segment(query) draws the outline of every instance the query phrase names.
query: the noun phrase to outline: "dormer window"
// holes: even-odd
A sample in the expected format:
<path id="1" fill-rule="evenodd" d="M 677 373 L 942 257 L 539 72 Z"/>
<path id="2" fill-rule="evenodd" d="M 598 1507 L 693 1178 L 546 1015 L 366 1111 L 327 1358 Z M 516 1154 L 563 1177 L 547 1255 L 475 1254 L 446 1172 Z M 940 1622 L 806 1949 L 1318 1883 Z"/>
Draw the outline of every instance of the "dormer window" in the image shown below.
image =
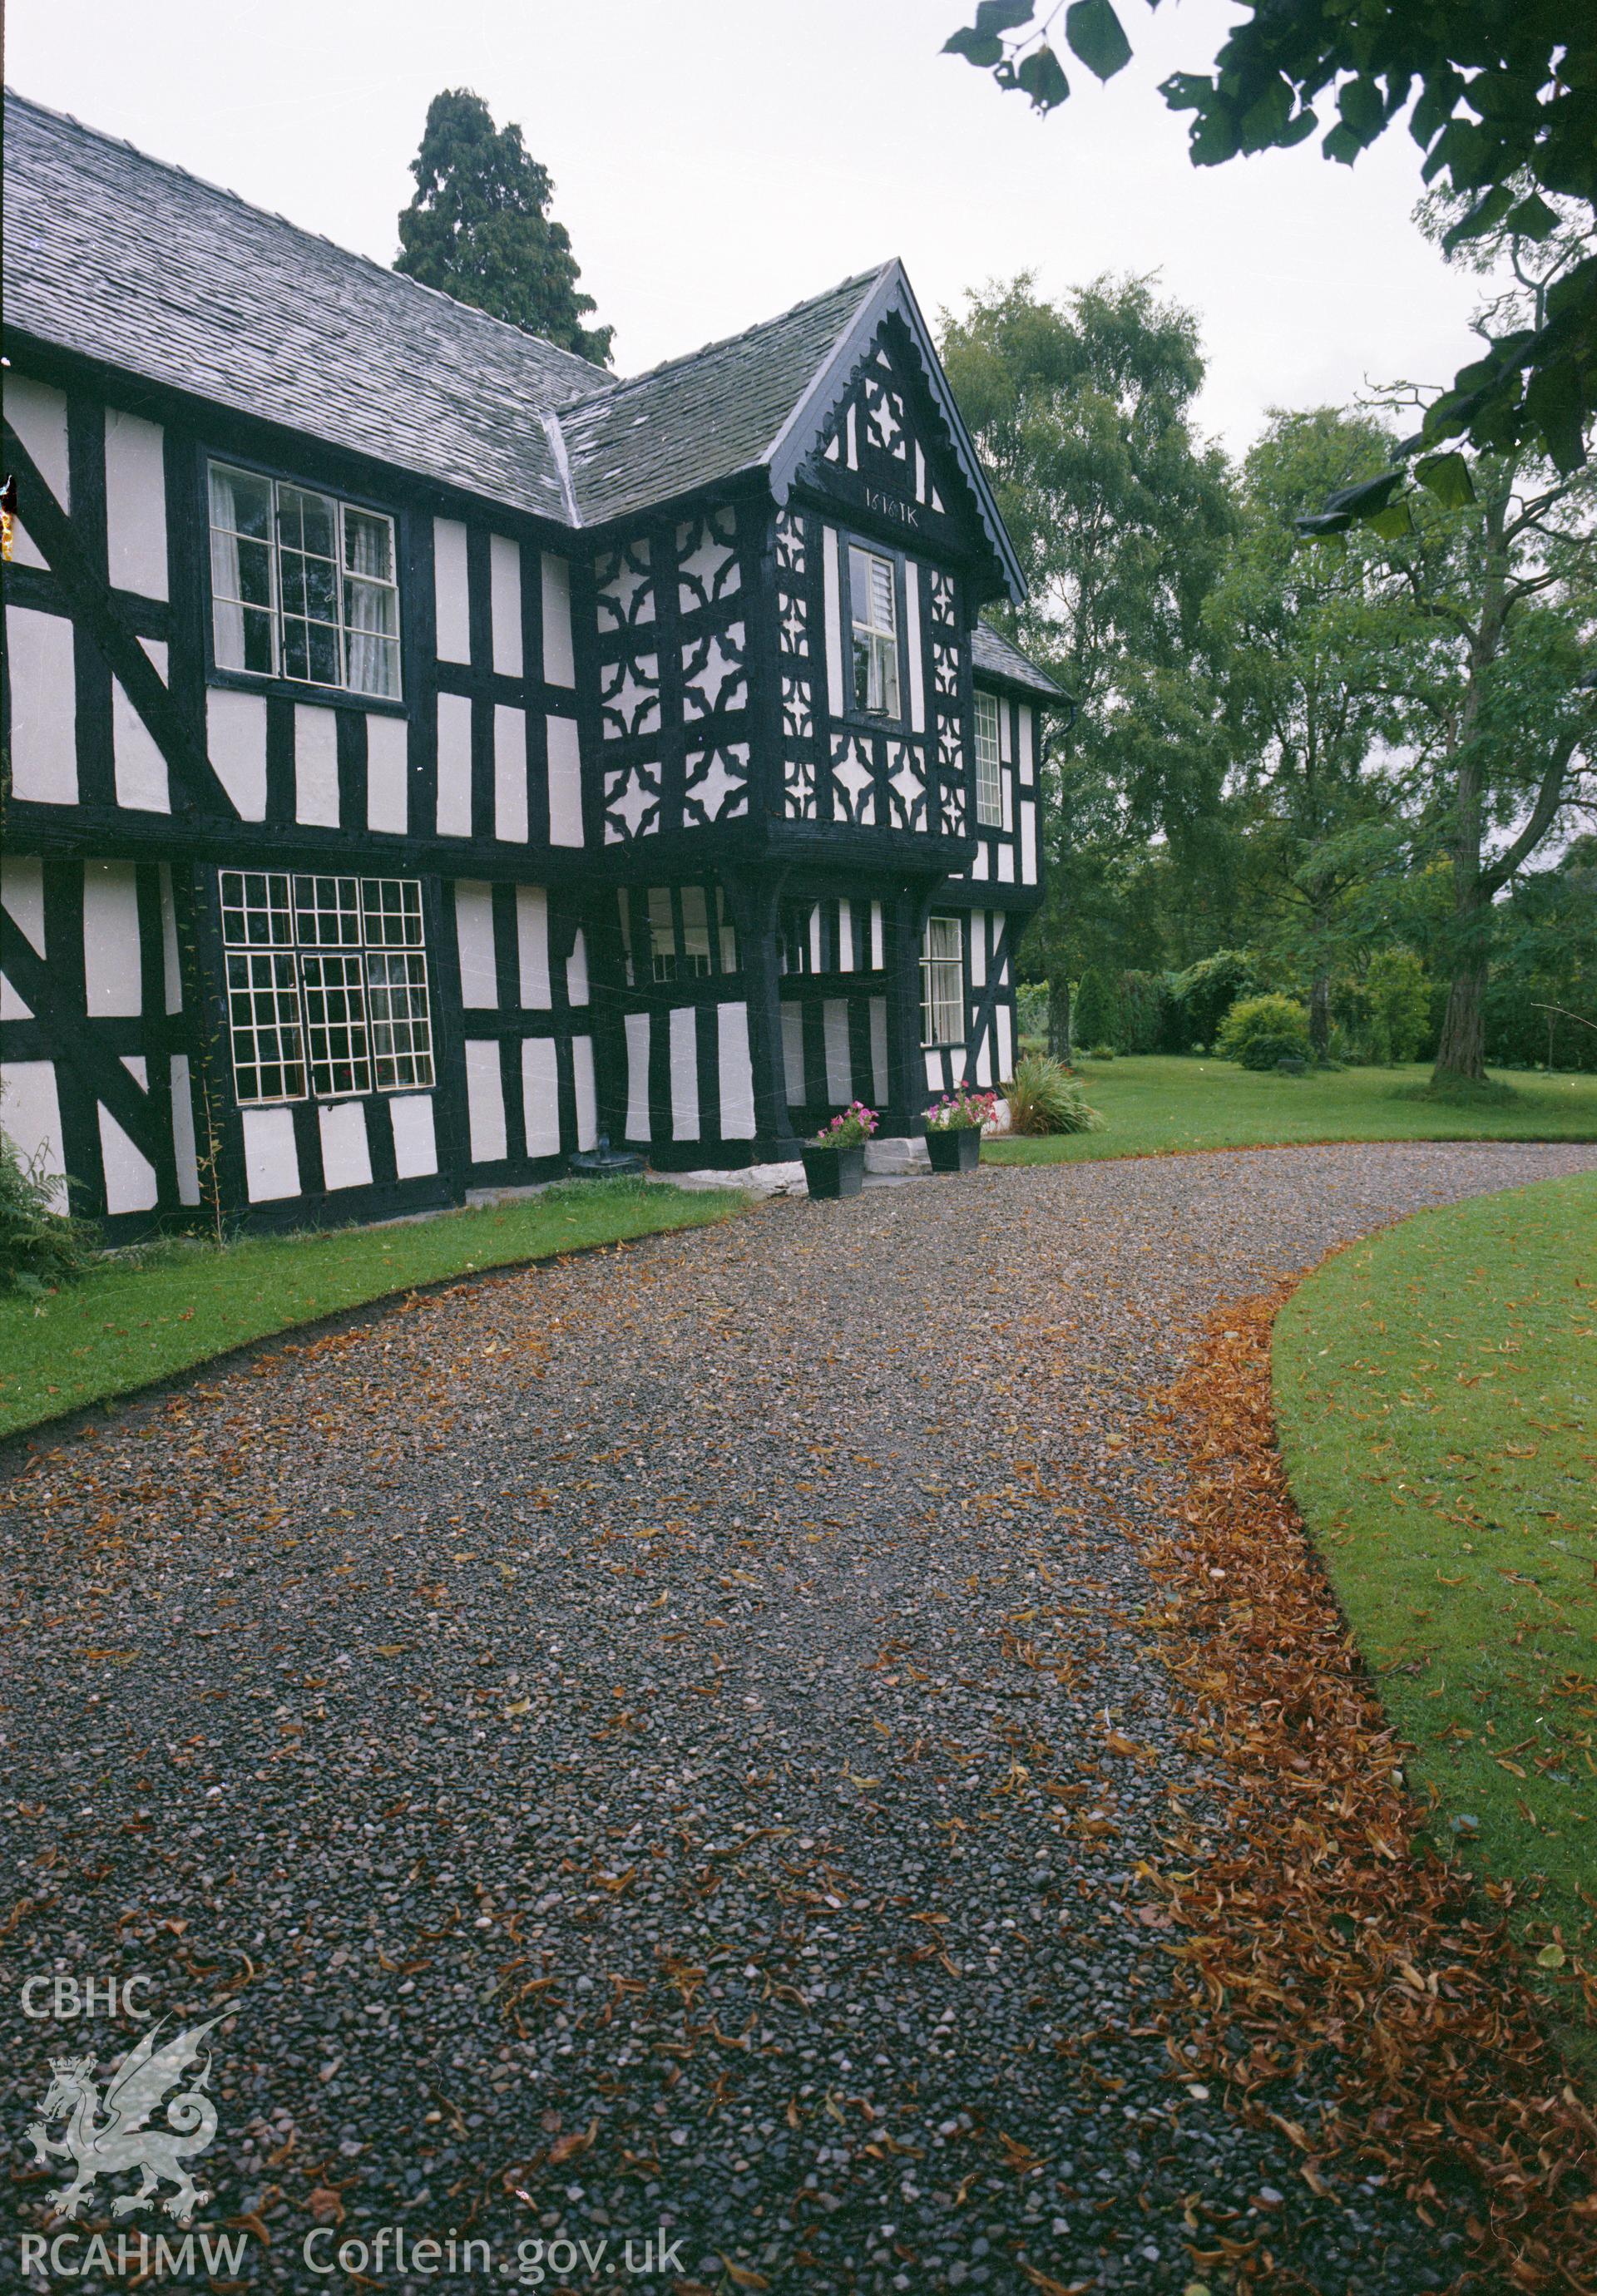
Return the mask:
<path id="1" fill-rule="evenodd" d="M 214 658 L 217 667 L 396 700 L 400 696 L 399 610 L 393 520 L 326 494 L 214 462 L 210 467 L 210 543 Z"/>
<path id="2" fill-rule="evenodd" d="M 898 646 L 894 570 L 892 560 L 852 545 L 849 554 L 849 586 L 852 621 L 855 708 L 865 714 L 896 718 L 900 712 Z"/>

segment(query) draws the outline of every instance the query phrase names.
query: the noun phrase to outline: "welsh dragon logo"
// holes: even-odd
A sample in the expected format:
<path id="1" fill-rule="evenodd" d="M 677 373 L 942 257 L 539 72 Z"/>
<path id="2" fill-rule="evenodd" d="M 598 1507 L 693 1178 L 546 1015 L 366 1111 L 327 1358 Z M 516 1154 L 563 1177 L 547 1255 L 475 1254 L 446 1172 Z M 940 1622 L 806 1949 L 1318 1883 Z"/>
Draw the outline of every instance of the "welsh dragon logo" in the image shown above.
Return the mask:
<path id="1" fill-rule="evenodd" d="M 111 2215 L 117 2218 L 152 2206 L 163 2179 L 177 2188 L 161 2203 L 166 2213 L 184 2227 L 211 2194 L 196 2186 L 185 2163 L 209 2147 L 217 2130 L 217 2112 L 207 2089 L 211 2065 L 208 2053 L 203 2070 L 166 2105 L 169 2134 L 144 2126 L 169 2091 L 178 2084 L 218 2019 L 177 2032 L 159 2047 L 164 2017 L 144 2037 L 106 2083 L 103 2102 L 95 2079 L 95 2056 L 51 2060 L 52 2083 L 40 2108 L 45 2118 L 28 2127 L 38 2165 L 47 2166 L 52 2158 L 76 2161 L 73 2181 L 47 2196 L 57 2213 L 73 2218 L 86 2193 L 99 2177 L 139 2170 L 143 2178 L 137 2192 L 112 2200 Z M 50 2138 L 46 2123 L 64 2116 L 69 2120 L 64 2141 Z"/>

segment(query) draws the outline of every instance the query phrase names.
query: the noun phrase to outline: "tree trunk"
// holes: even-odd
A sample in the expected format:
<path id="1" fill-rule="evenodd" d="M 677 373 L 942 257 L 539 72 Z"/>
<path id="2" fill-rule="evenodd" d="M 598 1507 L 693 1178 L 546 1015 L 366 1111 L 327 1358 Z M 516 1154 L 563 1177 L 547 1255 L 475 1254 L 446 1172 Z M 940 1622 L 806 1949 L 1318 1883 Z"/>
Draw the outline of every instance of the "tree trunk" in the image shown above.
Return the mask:
<path id="1" fill-rule="evenodd" d="M 1329 1058 L 1330 1021 L 1329 1009 L 1329 974 L 1328 969 L 1322 967 L 1316 971 L 1312 982 L 1309 1009 L 1309 1033 L 1312 1050 L 1315 1060 L 1322 1062 Z"/>
<path id="2" fill-rule="evenodd" d="M 1073 1059 L 1071 1038 L 1071 998 L 1068 980 L 1061 975 L 1050 977 L 1048 1002 L 1048 1048 L 1050 1055 L 1068 1064 Z"/>
<path id="3" fill-rule="evenodd" d="M 1486 1079 L 1484 1055 L 1484 996 L 1487 969 L 1484 959 L 1463 963 L 1453 975 L 1433 1071 L 1433 1085 L 1451 1080 L 1478 1082 Z"/>

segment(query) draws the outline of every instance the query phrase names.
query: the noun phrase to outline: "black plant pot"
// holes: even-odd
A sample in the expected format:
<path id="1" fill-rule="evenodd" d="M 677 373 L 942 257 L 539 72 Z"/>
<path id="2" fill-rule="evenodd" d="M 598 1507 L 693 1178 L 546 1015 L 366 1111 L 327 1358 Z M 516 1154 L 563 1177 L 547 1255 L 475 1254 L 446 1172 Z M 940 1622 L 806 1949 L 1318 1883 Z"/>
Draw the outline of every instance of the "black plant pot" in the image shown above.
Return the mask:
<path id="1" fill-rule="evenodd" d="M 863 1144 L 840 1148 L 805 1144 L 802 1152 L 809 1194 L 815 1199 L 852 1197 L 860 1193 L 864 1177 L 865 1154 Z"/>
<path id="2" fill-rule="evenodd" d="M 926 1131 L 926 1141 L 932 1170 L 937 1173 L 963 1173 L 977 1168 L 980 1155 L 981 1132 L 978 1127 L 962 1126 Z"/>

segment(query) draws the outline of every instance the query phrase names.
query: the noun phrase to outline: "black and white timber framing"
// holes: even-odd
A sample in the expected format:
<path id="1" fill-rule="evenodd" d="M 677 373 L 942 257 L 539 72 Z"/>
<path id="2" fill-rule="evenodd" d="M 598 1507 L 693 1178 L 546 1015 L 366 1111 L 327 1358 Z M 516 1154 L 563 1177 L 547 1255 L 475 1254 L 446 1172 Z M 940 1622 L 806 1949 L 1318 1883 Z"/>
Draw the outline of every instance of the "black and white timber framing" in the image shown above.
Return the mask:
<path id="1" fill-rule="evenodd" d="M 915 1134 L 934 1091 L 1006 1078 L 1014 1062 L 1014 948 L 1040 894 L 1037 816 L 1045 721 L 1059 691 L 979 618 L 984 602 L 1024 595 L 1019 569 L 901 266 L 891 262 L 737 338 L 624 381 L 68 119 L 6 95 L 4 470 L 15 479 L 18 522 L 5 586 L 4 854 L 0 865 L 0 1123 L 73 1204 L 119 1239 L 224 1214 L 263 1227 L 391 1216 L 553 1176 L 603 1131 L 667 1170 L 787 1159 L 800 1136 L 855 1095 L 880 1109 L 885 1134 Z M 391 692 L 291 677 L 286 505 L 315 496 L 348 535 L 391 533 L 399 643 Z M 211 470 L 276 506 L 278 649 L 265 669 L 219 664 Z M 877 689 L 856 705 L 855 622 L 877 629 Z M 238 1016 L 277 997 L 278 1038 L 241 1035 Z"/>

